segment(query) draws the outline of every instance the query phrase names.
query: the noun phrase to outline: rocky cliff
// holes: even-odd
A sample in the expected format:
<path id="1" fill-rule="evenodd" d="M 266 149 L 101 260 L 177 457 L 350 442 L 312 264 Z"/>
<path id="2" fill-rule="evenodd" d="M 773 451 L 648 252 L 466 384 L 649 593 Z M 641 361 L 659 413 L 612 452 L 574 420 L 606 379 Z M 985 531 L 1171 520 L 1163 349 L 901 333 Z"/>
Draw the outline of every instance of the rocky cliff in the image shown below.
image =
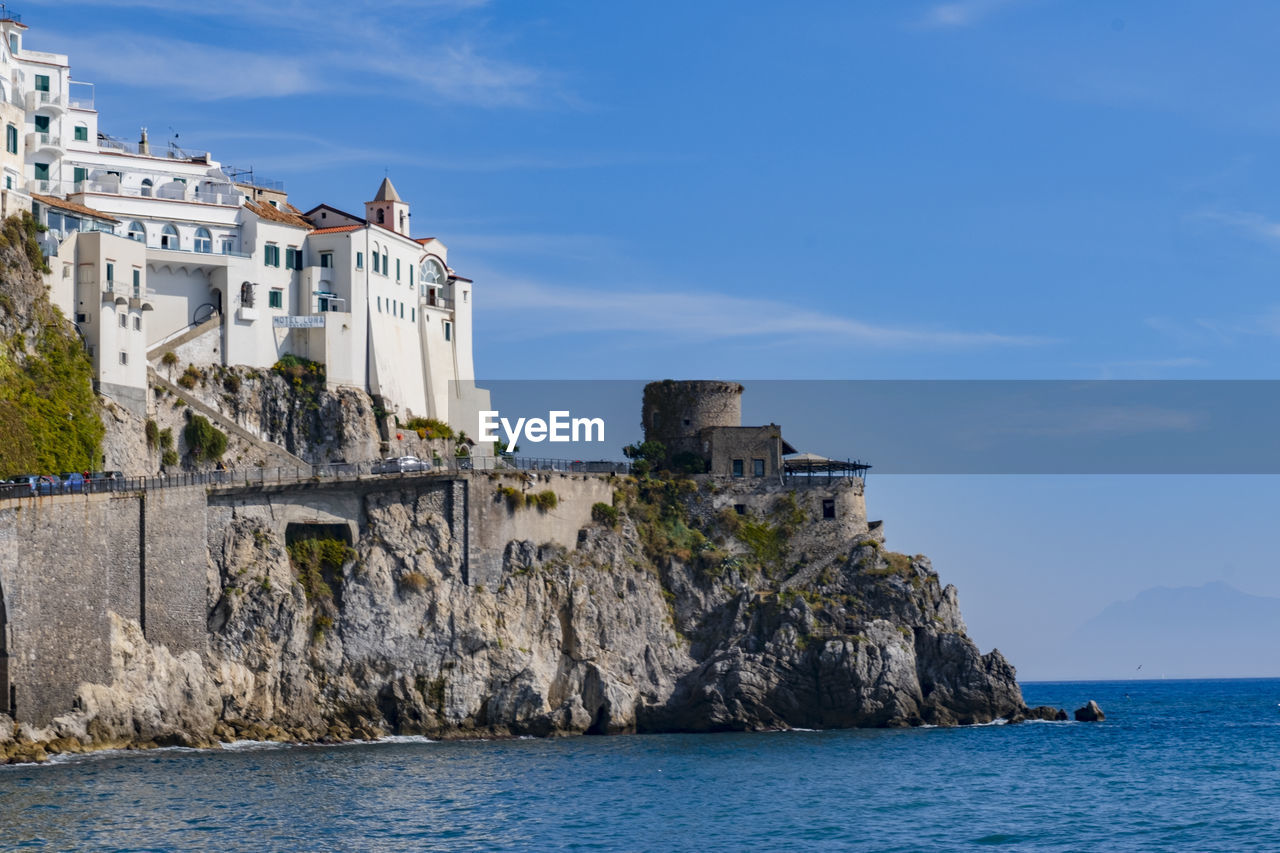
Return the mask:
<path id="1" fill-rule="evenodd" d="M 954 587 L 942 586 L 927 559 L 890 553 L 872 533 L 836 538 L 798 511 L 794 495 L 780 491 L 768 513 L 708 512 L 714 481 L 617 479 L 615 514 L 602 505 L 573 550 L 518 540 L 506 548 L 501 582 L 488 588 L 465 581 L 461 543 L 452 534 L 441 506 L 424 497 L 380 491 L 367 495 L 357 541 L 320 530 L 288 541 L 239 509 L 209 525 L 208 650 L 176 657 L 148 644 L 132 621 L 114 619 L 112 672 L 99 684 L 82 684 L 75 710 L 42 729 L 0 727 L 0 751 L 14 759 L 108 745 L 207 744 L 238 738 L 314 741 L 406 732 L 451 737 L 976 723 L 1028 714 L 1011 668 L 997 650 L 983 656 L 965 634 Z"/>

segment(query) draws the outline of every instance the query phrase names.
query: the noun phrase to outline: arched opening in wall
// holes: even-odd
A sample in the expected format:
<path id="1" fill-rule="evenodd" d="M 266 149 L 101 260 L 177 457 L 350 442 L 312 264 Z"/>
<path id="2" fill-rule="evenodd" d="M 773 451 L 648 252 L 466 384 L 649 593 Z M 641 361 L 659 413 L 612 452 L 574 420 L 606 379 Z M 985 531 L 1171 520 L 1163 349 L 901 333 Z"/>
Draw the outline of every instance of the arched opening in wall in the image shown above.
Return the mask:
<path id="1" fill-rule="evenodd" d="M 315 612 L 313 629 L 322 632 L 333 625 L 342 606 L 344 569 L 357 558 L 353 547 L 352 528 L 346 524 L 336 524 L 291 522 L 286 527 L 285 538 L 290 564 Z"/>
<path id="2" fill-rule="evenodd" d="M 378 224 L 385 224 L 385 211 L 380 208 L 377 211 L 376 219 Z"/>
<path id="3" fill-rule="evenodd" d="M 141 181 L 141 197 L 151 197 L 153 193 L 153 181 L 148 178 Z"/>
<path id="4" fill-rule="evenodd" d="M 0 708 L 12 717 L 15 715 L 16 692 L 10 681 L 7 614 L 4 597 L 3 588 L 0 586 Z"/>

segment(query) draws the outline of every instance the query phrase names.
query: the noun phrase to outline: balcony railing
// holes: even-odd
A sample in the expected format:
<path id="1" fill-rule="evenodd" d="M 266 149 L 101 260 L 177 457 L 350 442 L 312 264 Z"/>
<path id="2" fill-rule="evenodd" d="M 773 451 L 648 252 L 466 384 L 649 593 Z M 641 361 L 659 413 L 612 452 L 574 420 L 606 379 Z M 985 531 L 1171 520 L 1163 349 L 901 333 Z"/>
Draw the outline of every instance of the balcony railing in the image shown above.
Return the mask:
<path id="1" fill-rule="evenodd" d="M 60 137 L 48 132 L 33 132 L 26 135 L 26 147 L 28 151 L 34 151 L 44 149 L 49 149 L 62 150 L 63 146 Z"/>
<path id="2" fill-rule="evenodd" d="M 67 104 L 65 96 L 49 92 L 39 91 L 28 92 L 26 98 L 26 110 L 33 111 L 49 108 L 59 110 L 65 109 Z"/>
<path id="3" fill-rule="evenodd" d="M 104 181 L 97 180 L 78 183 L 72 192 L 85 192 L 143 198 L 154 198 L 239 207 L 244 195 L 231 184 L 211 184 L 190 186 L 175 182 L 149 188 L 125 187 L 114 181 Z"/>
<path id="4" fill-rule="evenodd" d="M 69 85 L 68 101 L 71 108 L 75 108 L 93 110 L 95 101 L 94 84 L 75 81 L 71 81 Z"/>

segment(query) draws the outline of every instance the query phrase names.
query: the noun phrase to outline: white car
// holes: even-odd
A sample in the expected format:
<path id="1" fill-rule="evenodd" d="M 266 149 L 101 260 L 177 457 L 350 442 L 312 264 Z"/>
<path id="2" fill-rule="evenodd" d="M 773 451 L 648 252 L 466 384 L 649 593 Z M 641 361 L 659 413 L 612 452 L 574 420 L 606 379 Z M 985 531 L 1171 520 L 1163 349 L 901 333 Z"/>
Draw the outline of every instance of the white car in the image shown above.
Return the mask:
<path id="1" fill-rule="evenodd" d="M 376 474 L 414 472 L 430 470 L 430 463 L 413 456 L 388 457 L 374 464 L 372 472 Z"/>

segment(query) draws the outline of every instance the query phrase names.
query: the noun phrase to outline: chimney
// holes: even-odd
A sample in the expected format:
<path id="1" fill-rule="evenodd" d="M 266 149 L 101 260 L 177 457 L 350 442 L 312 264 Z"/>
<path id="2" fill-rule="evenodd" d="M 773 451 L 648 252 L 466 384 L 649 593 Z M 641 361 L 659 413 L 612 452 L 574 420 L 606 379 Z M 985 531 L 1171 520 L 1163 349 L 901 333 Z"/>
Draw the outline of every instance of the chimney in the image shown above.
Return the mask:
<path id="1" fill-rule="evenodd" d="M 141 131 L 141 137 L 138 144 L 138 153 L 144 155 L 149 155 L 150 153 L 148 137 L 146 128 L 144 126 Z"/>

